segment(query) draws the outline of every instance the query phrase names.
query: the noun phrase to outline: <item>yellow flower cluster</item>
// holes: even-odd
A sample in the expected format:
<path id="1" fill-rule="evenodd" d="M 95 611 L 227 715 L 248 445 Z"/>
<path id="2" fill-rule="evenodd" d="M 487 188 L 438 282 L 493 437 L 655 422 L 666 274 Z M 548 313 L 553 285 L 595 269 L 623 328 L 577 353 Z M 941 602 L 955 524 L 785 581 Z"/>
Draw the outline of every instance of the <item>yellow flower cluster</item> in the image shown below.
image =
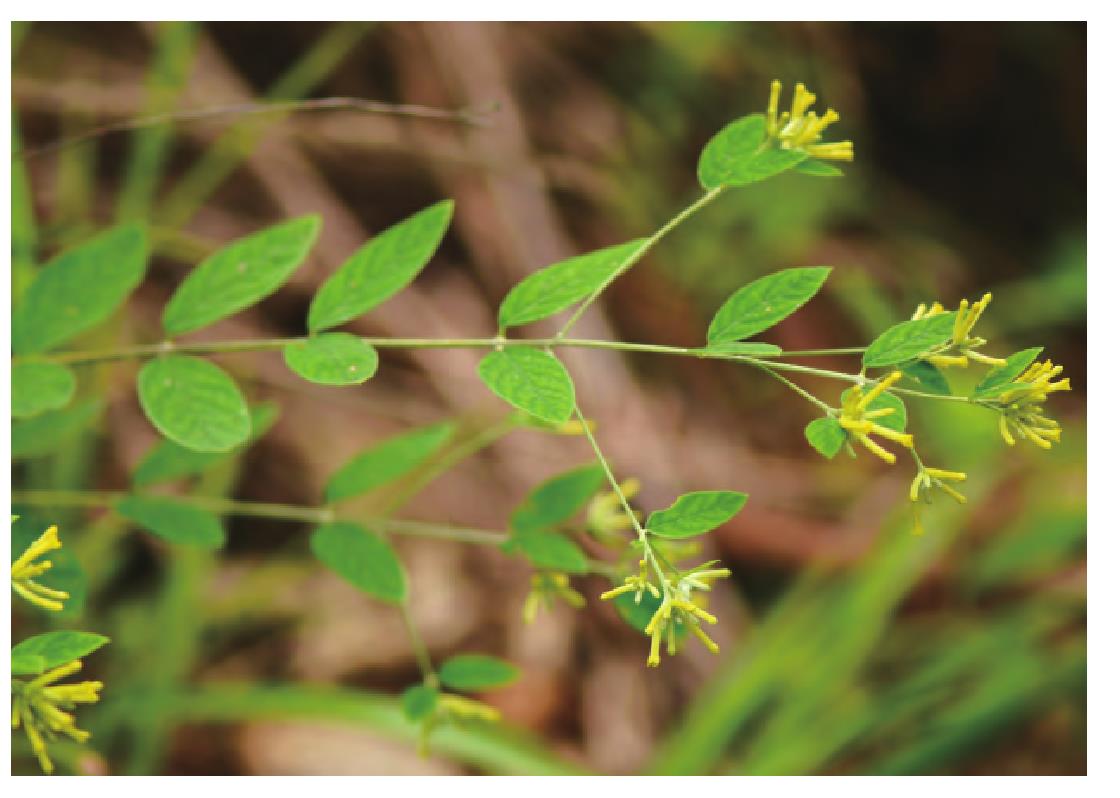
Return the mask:
<path id="1" fill-rule="evenodd" d="M 30 603 L 51 611 L 62 611 L 63 602 L 70 597 L 67 592 L 46 587 L 33 580 L 53 568 L 53 563 L 48 560 L 37 560 L 51 551 L 61 548 L 57 527 L 52 525 L 11 564 L 11 584 L 14 591 Z"/>
<path id="2" fill-rule="evenodd" d="M 1044 449 L 1050 449 L 1053 442 L 1060 442 L 1061 428 L 1058 422 L 1045 416 L 1041 407 L 1051 393 L 1071 390 L 1069 378 L 1053 381 L 1064 369 L 1048 360 L 1043 363 L 1035 362 L 1018 377 L 996 398 L 1000 411 L 999 426 L 1002 437 L 1010 445 L 1014 445 L 1017 439 L 1029 440 Z"/>
<path id="3" fill-rule="evenodd" d="M 977 302 L 969 303 L 967 299 L 962 299 L 958 308 L 951 339 L 945 350 L 923 358 L 937 367 L 958 367 L 967 368 L 970 360 L 994 366 L 1002 366 L 1007 361 L 980 353 L 975 349 L 988 343 L 985 339 L 972 336 L 972 331 L 980 317 L 992 300 L 992 295 L 989 291 Z M 930 318 L 947 312 L 939 302 L 934 302 L 928 309 L 924 303 L 919 305 L 912 317 L 913 320 Z"/>
<path id="4" fill-rule="evenodd" d="M 630 530 L 631 521 L 617 493 L 611 490 L 597 494 L 589 504 L 587 515 L 588 529 L 595 538 L 605 542 L 617 537 L 618 533 Z M 627 478 L 620 483 L 621 493 L 629 503 L 640 490 L 640 482 L 634 478 Z M 641 521 L 640 511 L 633 510 L 636 518 Z"/>
<path id="5" fill-rule="evenodd" d="M 709 562 L 685 572 L 678 572 L 666 577 L 660 574 L 660 587 L 649 582 L 647 563 L 645 558 L 639 563 L 639 575 L 626 577 L 623 585 L 602 594 L 601 598 L 606 601 L 628 593 L 633 593 L 637 604 L 646 591 L 662 601 L 643 632 L 652 639 L 646 666 L 656 667 L 661 663 L 661 644 L 664 639 L 669 655 L 678 653 L 680 643 L 689 633 L 694 634 L 714 654 L 719 654 L 719 647 L 703 630 L 700 623 L 717 624 L 717 618 L 702 608 L 699 596 L 693 597 L 693 591 L 710 591 L 712 580 L 731 576 L 727 568 L 712 568 L 716 561 Z"/>
<path id="6" fill-rule="evenodd" d="M 869 391 L 863 393 L 863 386 L 858 385 L 846 393 L 841 405 L 841 412 L 838 420 L 841 427 L 853 438 L 874 454 L 890 464 L 894 463 L 896 459 L 895 455 L 885 449 L 869 436 L 874 434 L 900 444 L 908 448 L 913 448 L 913 436 L 883 426 L 875 421 L 896 412 L 893 408 L 869 409 L 870 404 L 879 396 L 902 378 L 901 371 L 895 371 L 879 380 Z"/>
<path id="7" fill-rule="evenodd" d="M 790 111 L 778 113 L 778 107 L 782 87 L 780 81 L 774 80 L 771 85 L 771 91 L 766 118 L 766 131 L 770 139 L 775 140 L 782 149 L 802 149 L 814 158 L 847 161 L 854 160 L 853 142 L 849 141 L 826 143 L 819 143 L 821 136 L 827 127 L 840 120 L 840 115 L 830 107 L 823 116 L 818 117 L 815 112 L 807 110 L 816 102 L 816 96 L 810 92 L 800 83 L 796 84 Z"/>
<path id="8" fill-rule="evenodd" d="M 47 672 L 27 683 L 12 678 L 12 725 L 14 729 L 22 726 L 43 771 L 49 774 L 54 770 L 46 749 L 46 739 L 54 740 L 61 733 L 80 743 L 86 742 L 91 734 L 76 727 L 74 716 L 65 710 L 73 709 L 77 703 L 97 703 L 103 684 L 99 681 L 87 681 L 73 684 L 57 685 L 56 682 L 79 671 L 83 665 L 78 659 Z"/>
<path id="9" fill-rule="evenodd" d="M 550 609 L 558 598 L 576 609 L 584 607 L 586 603 L 584 597 L 571 587 L 570 579 L 567 574 L 556 572 L 546 571 L 534 573 L 531 579 L 531 586 L 522 611 L 523 620 L 527 624 L 532 623 L 542 607 L 546 610 Z"/>
<path id="10" fill-rule="evenodd" d="M 931 490 L 935 486 L 957 501 L 962 504 L 966 503 L 966 497 L 945 483 L 950 482 L 961 482 L 967 479 L 967 473 L 950 471 L 922 466 L 911 484 L 909 496 L 912 502 L 916 502 L 923 497 L 927 502 L 931 500 Z"/>

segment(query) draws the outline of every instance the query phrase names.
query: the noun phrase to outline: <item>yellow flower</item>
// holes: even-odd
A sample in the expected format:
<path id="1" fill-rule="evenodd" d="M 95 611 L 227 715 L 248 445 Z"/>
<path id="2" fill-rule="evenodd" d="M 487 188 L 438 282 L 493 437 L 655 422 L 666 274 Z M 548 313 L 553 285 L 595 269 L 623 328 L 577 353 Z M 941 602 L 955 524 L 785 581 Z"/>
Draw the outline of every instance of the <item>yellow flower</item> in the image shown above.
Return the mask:
<path id="1" fill-rule="evenodd" d="M 972 331 L 983 312 L 992 300 L 992 295 L 989 291 L 977 302 L 969 303 L 967 299 L 962 299 L 958 308 L 951 338 L 947 345 L 935 353 L 922 358 L 938 367 L 956 367 L 967 368 L 970 360 L 994 366 L 1003 366 L 1006 361 L 1000 358 L 995 358 L 976 351 L 977 348 L 988 343 L 985 339 L 971 335 Z M 947 312 L 940 303 L 935 302 L 927 309 L 924 303 L 920 304 L 912 316 L 912 320 L 924 319 L 943 314 Z"/>
<path id="2" fill-rule="evenodd" d="M 1069 378 L 1053 381 L 1063 370 L 1063 366 L 1057 366 L 1048 360 L 1043 363 L 1035 362 L 1010 384 L 995 400 L 1000 413 L 999 424 L 1001 435 L 1009 445 L 1014 445 L 1018 439 L 1026 439 L 1045 449 L 1050 449 L 1053 442 L 1060 442 L 1061 428 L 1059 423 L 1043 414 L 1042 406 L 1051 392 L 1072 390 Z"/>
<path id="3" fill-rule="evenodd" d="M 790 111 L 778 113 L 778 108 L 781 92 L 781 81 L 773 80 L 766 118 L 766 130 L 769 138 L 776 141 L 782 149 L 802 149 L 813 158 L 847 161 L 855 159 L 852 141 L 828 143 L 819 143 L 821 136 L 827 127 L 840 120 L 840 115 L 830 107 L 823 116 L 818 117 L 815 112 L 807 110 L 816 102 L 816 96 L 810 92 L 800 83 L 796 84 Z"/>
<path id="4" fill-rule="evenodd" d="M 966 497 L 945 483 L 950 482 L 961 482 L 967 479 L 967 473 L 950 471 L 922 466 L 911 484 L 909 496 L 912 502 L 916 502 L 923 498 L 928 502 L 932 500 L 930 493 L 932 488 L 936 487 L 957 501 L 962 504 L 966 503 Z"/>
<path id="5" fill-rule="evenodd" d="M 12 728 L 22 726 L 43 771 L 49 774 L 55 769 L 47 753 L 45 738 L 54 740 L 61 733 L 81 744 L 90 738 L 89 732 L 77 728 L 74 716 L 63 710 L 72 710 L 78 703 L 97 703 L 103 684 L 98 680 L 57 686 L 56 682 L 79 671 L 82 666 L 80 660 L 75 660 L 47 672 L 26 683 L 19 679 L 12 678 Z"/>
<path id="6" fill-rule="evenodd" d="M 58 536 L 57 526 L 52 525 L 13 562 L 11 568 L 11 584 L 14 591 L 29 602 L 50 611 L 61 611 L 64 607 L 63 602 L 70 597 L 67 592 L 50 588 L 33 581 L 54 566 L 50 560 L 35 561 L 49 552 L 63 547 Z"/>
<path id="7" fill-rule="evenodd" d="M 588 529 L 596 539 L 605 541 L 616 537 L 617 533 L 630 530 L 632 524 L 617 493 L 611 490 L 597 494 L 590 502 L 587 514 Z M 621 492 L 628 502 L 636 496 L 640 489 L 640 482 L 634 478 L 627 478 L 620 484 Z M 635 510 L 635 515 L 641 522 L 641 514 Z"/>
<path id="8" fill-rule="evenodd" d="M 522 616 L 525 623 L 532 623 L 535 619 L 539 609 L 543 606 L 546 610 L 551 608 L 557 597 L 576 609 L 584 607 L 586 602 L 583 596 L 571 587 L 569 575 L 563 573 L 555 572 L 537 572 L 532 575 L 530 591 L 523 607 Z"/>
<path id="9" fill-rule="evenodd" d="M 896 457 L 871 438 L 872 434 L 888 439 L 909 448 L 913 448 L 913 436 L 883 426 L 874 420 L 895 413 L 893 408 L 869 409 L 870 404 L 902 377 L 901 371 L 896 371 L 881 379 L 865 394 L 861 385 L 856 386 L 847 392 L 842 402 L 839 424 L 853 438 L 874 454 L 890 464 L 895 463 Z"/>

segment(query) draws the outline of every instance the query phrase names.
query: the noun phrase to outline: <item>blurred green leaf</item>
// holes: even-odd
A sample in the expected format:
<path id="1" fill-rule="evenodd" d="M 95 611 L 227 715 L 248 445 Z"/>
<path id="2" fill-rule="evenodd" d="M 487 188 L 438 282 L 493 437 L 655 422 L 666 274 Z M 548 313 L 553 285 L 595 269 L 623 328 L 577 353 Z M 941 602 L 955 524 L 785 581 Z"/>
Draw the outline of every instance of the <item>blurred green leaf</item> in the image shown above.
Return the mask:
<path id="1" fill-rule="evenodd" d="M 709 191 L 724 186 L 741 186 L 760 181 L 792 168 L 809 157 L 803 150 L 777 148 L 767 141 L 764 115 L 753 114 L 728 124 L 708 142 L 702 151 L 698 166 L 698 178 L 702 186 Z"/>
<path id="2" fill-rule="evenodd" d="M 454 425 L 448 422 L 441 422 L 406 432 L 383 441 L 360 453 L 333 474 L 328 481 L 325 493 L 328 502 L 336 502 L 356 496 L 386 484 L 416 468 L 449 440 L 454 430 Z"/>
<path id="3" fill-rule="evenodd" d="M 603 485 L 605 474 L 601 466 L 598 463 L 574 469 L 551 478 L 536 487 L 514 511 L 511 518 L 511 527 L 519 532 L 525 532 L 557 525 L 571 518 L 576 512 L 590 501 Z"/>
<path id="4" fill-rule="evenodd" d="M 460 654 L 446 661 L 440 666 L 438 674 L 442 683 L 453 689 L 468 692 L 486 690 L 506 685 L 516 680 L 519 675 L 518 669 L 505 661 L 487 655 L 475 654 Z"/>
<path id="5" fill-rule="evenodd" d="M 33 636 L 22 641 L 11 649 L 13 663 L 17 658 L 38 657 L 43 661 L 42 671 L 49 670 L 89 655 L 109 642 L 109 638 L 102 635 L 80 631 L 60 630 Z"/>
<path id="6" fill-rule="evenodd" d="M 554 264 L 531 274 L 516 285 L 503 300 L 499 310 L 498 321 L 500 329 L 526 324 L 548 317 L 563 310 L 594 293 L 632 256 L 646 243 L 646 238 L 632 241 L 574 257 Z"/>
<path id="7" fill-rule="evenodd" d="M 50 410 L 57 410 L 66 406 L 72 400 L 76 387 L 76 379 L 73 372 L 67 367 L 49 362 L 24 361 L 12 364 L 11 375 L 11 413 L 14 418 L 28 418 Z"/>
<path id="8" fill-rule="evenodd" d="M 391 227 L 369 241 L 356 252 L 321 286 L 312 301 L 308 318 L 308 328 L 313 333 L 343 324 L 371 310 L 408 285 L 431 259 L 447 231 L 455 204 L 450 200 L 444 200 Z"/>
<path id="9" fill-rule="evenodd" d="M 78 436 L 99 417 L 104 405 L 100 399 L 90 398 L 66 408 L 42 413 L 32 418 L 16 422 L 12 425 L 11 438 L 11 458 L 23 459 L 52 453 L 61 448 Z"/>
<path id="10" fill-rule="evenodd" d="M 641 595 L 641 599 L 635 603 L 635 593 L 626 593 L 616 597 L 611 601 L 624 621 L 637 631 L 642 632 L 647 628 L 654 615 L 661 605 L 661 600 L 647 591 Z"/>
<path id="11" fill-rule="evenodd" d="M 394 605 L 402 605 L 407 595 L 406 577 L 398 558 L 389 544 L 357 524 L 339 522 L 323 525 L 316 529 L 311 538 L 311 548 L 317 559 L 338 575 L 360 590 L 378 599 Z"/>
<path id="12" fill-rule="evenodd" d="M 574 386 L 563 364 L 552 354 L 533 348 L 517 346 L 489 353 L 478 365 L 478 374 L 490 390 L 516 408 L 547 422 L 562 423 L 569 419 L 575 407 Z"/>
<path id="13" fill-rule="evenodd" d="M 114 506 L 118 513 L 144 529 L 172 543 L 196 546 L 208 549 L 218 549 L 224 545 L 226 535 L 220 520 L 212 513 L 176 500 L 163 497 L 132 495 L 121 500 Z"/>
<path id="14" fill-rule="evenodd" d="M 537 569 L 579 574 L 588 573 L 589 565 L 586 557 L 579 545 L 562 533 L 544 529 L 535 529 L 524 532 L 516 532 L 505 546 L 505 550 L 509 552 L 521 551 Z"/>
<path id="15" fill-rule="evenodd" d="M 942 313 L 937 315 L 921 319 L 904 321 L 886 330 L 870 344 L 863 356 L 863 365 L 869 368 L 885 367 L 911 360 L 935 347 L 947 342 L 951 337 L 956 317 L 956 313 Z"/>
<path id="16" fill-rule="evenodd" d="M 422 684 L 415 684 L 406 689 L 401 696 L 401 706 L 405 717 L 414 722 L 421 721 L 430 716 L 436 709 L 440 692 L 433 687 Z"/>
<path id="17" fill-rule="evenodd" d="M 140 403 L 146 415 L 156 428 L 169 439 L 189 449 L 204 452 L 222 452 L 230 450 L 246 441 L 250 433 L 250 418 L 247 404 L 236 384 L 221 368 L 204 359 L 180 355 L 173 355 L 148 361 L 138 375 L 138 390 Z"/>
<path id="18" fill-rule="evenodd" d="M 831 267 L 791 268 L 765 276 L 742 287 L 731 296 L 716 313 L 709 327 L 707 337 L 709 346 L 728 343 L 754 335 L 771 327 L 790 315 L 811 299 L 819 290 L 831 271 Z"/>
<path id="19" fill-rule="evenodd" d="M 38 274 L 12 312 L 12 349 L 18 355 L 45 351 L 56 347 L 108 318 L 142 281 L 148 257 L 147 241 L 144 229 L 139 225 L 127 224 L 106 230 L 93 238 L 56 256 Z"/>
<path id="20" fill-rule="evenodd" d="M 322 219 L 317 215 L 307 215 L 270 227 L 236 241 L 212 254 L 196 267 L 179 286 L 164 309 L 163 326 L 168 335 L 176 336 L 202 328 L 251 306 L 278 290 L 305 259 L 320 231 Z"/>
<path id="21" fill-rule="evenodd" d="M 283 350 L 284 361 L 296 374 L 313 383 L 337 386 L 361 384 L 373 376 L 378 366 L 378 353 L 361 339 L 348 333 L 335 332 L 311 336 L 306 340 L 290 343 Z"/>
<path id="22" fill-rule="evenodd" d="M 824 177 L 840 177 L 844 174 L 842 170 L 835 166 L 824 162 L 810 159 L 802 161 L 793 167 L 794 171 L 808 175 Z"/>
<path id="23" fill-rule="evenodd" d="M 705 533 L 727 522 L 743 508 L 748 498 L 746 494 L 730 491 L 700 491 L 680 495 L 668 509 L 655 511 L 650 516 L 646 526 L 649 533 L 668 538 L 688 538 Z"/>

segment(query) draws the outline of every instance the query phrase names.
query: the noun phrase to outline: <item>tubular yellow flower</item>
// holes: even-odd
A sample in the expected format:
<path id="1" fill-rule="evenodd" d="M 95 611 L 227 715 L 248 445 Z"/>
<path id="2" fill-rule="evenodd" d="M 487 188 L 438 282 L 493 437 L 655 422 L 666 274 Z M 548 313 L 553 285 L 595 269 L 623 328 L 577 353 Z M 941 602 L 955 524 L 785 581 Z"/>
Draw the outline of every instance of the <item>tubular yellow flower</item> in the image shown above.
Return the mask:
<path id="1" fill-rule="evenodd" d="M 801 83 L 796 84 L 790 112 L 778 113 L 781 90 L 781 82 L 776 80 L 772 82 L 766 117 L 767 136 L 783 149 L 802 149 L 813 158 L 846 161 L 854 160 L 854 148 L 851 141 L 819 143 L 824 131 L 832 124 L 840 120 L 838 112 L 830 108 L 820 117 L 808 109 L 816 102 L 816 96 Z"/>
<path id="2" fill-rule="evenodd" d="M 716 561 L 711 561 L 683 572 L 677 572 L 665 577 L 662 586 L 662 600 L 643 632 L 650 637 L 650 649 L 647 661 L 647 667 L 657 667 L 661 661 L 661 645 L 664 640 L 669 655 L 674 655 L 679 651 L 678 636 L 682 633 L 692 633 L 713 653 L 718 653 L 719 647 L 700 629 L 701 622 L 714 625 L 719 620 L 699 605 L 703 595 L 693 599 L 693 590 L 710 591 L 712 580 L 731 576 L 727 568 L 712 568 Z M 621 588 L 604 594 L 604 598 L 626 592 Z M 636 582 L 640 577 L 627 577 Z"/>
<path id="3" fill-rule="evenodd" d="M 47 587 L 33 580 L 53 568 L 53 563 L 49 560 L 35 561 L 52 551 L 62 548 L 62 544 L 58 537 L 58 526 L 52 525 L 37 539 L 12 563 L 10 580 L 13 591 L 30 603 L 50 611 L 61 611 L 64 607 L 63 602 L 70 597 L 67 592 Z"/>
<path id="4" fill-rule="evenodd" d="M 901 379 L 902 375 L 901 371 L 895 371 L 879 380 L 872 388 L 865 393 L 861 384 L 848 391 L 843 399 L 838 424 L 854 439 L 875 455 L 891 465 L 896 461 L 895 455 L 885 449 L 869 436 L 875 435 L 900 444 L 908 449 L 913 447 L 913 436 L 878 424 L 873 420 L 894 414 L 894 408 L 870 409 L 870 404 Z"/>
<path id="5" fill-rule="evenodd" d="M 1064 369 L 1047 359 L 1044 363 L 1036 362 L 1029 367 L 1006 388 L 995 400 L 1000 413 L 999 420 L 1000 434 L 1008 445 L 1013 445 L 1019 440 L 1028 440 L 1043 449 L 1051 449 L 1053 443 L 1060 442 L 1061 428 L 1058 422 L 1045 416 L 1042 406 L 1051 393 L 1071 390 L 1070 379 L 1054 380 Z"/>
<path id="6" fill-rule="evenodd" d="M 945 483 L 950 482 L 961 482 L 967 480 L 967 475 L 963 472 L 950 471 L 942 469 L 920 466 L 918 473 L 911 484 L 909 496 L 912 502 L 918 502 L 920 498 L 928 502 L 932 501 L 931 490 L 934 486 L 963 505 L 967 500 L 965 496 Z"/>
<path id="7" fill-rule="evenodd" d="M 532 623 L 541 607 L 549 610 L 558 599 L 577 609 L 582 608 L 586 603 L 584 597 L 571 587 L 569 575 L 558 572 L 535 572 L 531 579 L 531 587 L 522 611 L 522 616 L 525 623 Z"/>
<path id="8" fill-rule="evenodd" d="M 989 291 L 977 302 L 971 303 L 966 299 L 961 300 L 957 310 L 951 338 L 948 343 L 923 359 L 937 367 L 946 368 L 954 367 L 967 368 L 970 360 L 993 366 L 1004 365 L 1006 361 L 1000 358 L 992 357 L 975 350 L 987 343 L 985 339 L 972 336 L 972 331 L 980 317 L 992 300 L 992 295 Z M 924 303 L 919 305 L 912 316 L 912 320 L 924 319 L 943 314 L 947 312 L 940 303 L 935 302 L 927 309 Z"/>

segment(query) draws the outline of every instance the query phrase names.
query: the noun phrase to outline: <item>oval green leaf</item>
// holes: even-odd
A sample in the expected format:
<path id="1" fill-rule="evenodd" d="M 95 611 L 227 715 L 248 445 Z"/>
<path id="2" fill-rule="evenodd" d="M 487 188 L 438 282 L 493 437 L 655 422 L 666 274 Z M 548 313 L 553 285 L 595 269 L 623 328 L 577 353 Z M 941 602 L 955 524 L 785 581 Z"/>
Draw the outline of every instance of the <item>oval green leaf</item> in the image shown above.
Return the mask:
<path id="1" fill-rule="evenodd" d="M 836 418 L 829 417 L 815 419 L 805 427 L 804 433 L 807 440 L 820 454 L 831 460 L 839 451 L 848 437 Z"/>
<path id="2" fill-rule="evenodd" d="M 421 683 L 412 685 L 401 694 L 401 705 L 404 716 L 414 722 L 419 722 L 433 714 L 437 706 L 439 695 L 439 690 Z"/>
<path id="3" fill-rule="evenodd" d="M 708 142 L 702 151 L 698 166 L 698 178 L 702 186 L 709 191 L 721 187 L 741 186 L 760 181 L 790 169 L 808 158 L 807 152 L 798 149 L 788 150 L 777 148 L 767 141 L 765 116 L 758 114 L 753 114 L 728 124 Z"/>
<path id="4" fill-rule="evenodd" d="M 578 256 L 559 262 L 530 275 L 516 285 L 504 299 L 499 309 L 498 324 L 503 331 L 508 327 L 526 324 L 546 318 L 567 308 L 592 294 L 611 279 L 645 243 L 647 239 L 639 239 Z"/>
<path id="5" fill-rule="evenodd" d="M 510 542 L 510 548 L 515 551 L 521 551 L 535 567 L 542 570 L 559 571 L 578 574 L 588 574 L 589 567 L 587 559 L 579 545 L 562 533 L 541 529 L 536 529 L 525 532 L 516 532 Z"/>
<path id="6" fill-rule="evenodd" d="M 11 374 L 11 410 L 13 418 L 29 418 L 51 410 L 57 410 L 66 406 L 72 400 L 76 387 L 76 378 L 69 368 L 55 363 L 31 361 L 27 362 L 13 363 Z"/>
<path id="7" fill-rule="evenodd" d="M 441 683 L 455 690 L 471 692 L 491 689 L 510 684 L 518 678 L 519 670 L 514 666 L 500 659 L 480 654 L 463 654 L 452 657 L 440 666 L 438 673 Z"/>
<path id="8" fill-rule="evenodd" d="M 478 374 L 490 390 L 516 408 L 546 422 L 563 423 L 570 418 L 575 406 L 574 388 L 571 379 L 562 363 L 552 354 L 533 348 L 517 346 L 489 353 L 479 364 Z"/>
<path id="9" fill-rule="evenodd" d="M 170 440 L 162 439 L 152 447 L 133 472 L 132 480 L 133 486 L 144 487 L 202 473 L 211 466 L 228 458 L 233 452 L 201 452 L 188 449 Z M 253 406 L 250 410 L 250 443 L 262 437 L 274 423 L 278 415 L 278 408 L 275 403 L 267 402 Z"/>
<path id="10" fill-rule="evenodd" d="M 148 257 L 148 246 L 144 228 L 135 224 L 128 224 L 107 230 L 90 240 L 55 257 L 39 272 L 13 311 L 12 324 L 12 348 L 17 355 L 46 351 L 66 342 L 109 317 L 142 281 Z"/>
<path id="11" fill-rule="evenodd" d="M 320 288 L 313 299 L 308 316 L 308 329 L 314 333 L 346 323 L 374 308 L 408 285 L 431 259 L 448 229 L 454 206 L 452 200 L 444 200 L 391 227 L 369 241 L 353 254 Z"/>
<path id="12" fill-rule="evenodd" d="M 219 519 L 213 514 L 201 509 L 169 498 L 150 496 L 127 496 L 114 506 L 118 513 L 142 528 L 172 543 L 211 549 L 221 548 L 225 542 L 225 532 Z"/>
<path id="13" fill-rule="evenodd" d="M 601 466 L 597 463 L 563 473 L 544 482 L 534 489 L 514 512 L 511 519 L 511 526 L 519 533 L 553 526 L 569 519 L 581 508 L 588 503 L 601 488 L 605 479 L 605 474 Z"/>
<path id="14" fill-rule="evenodd" d="M 449 440 L 454 430 L 454 425 L 446 421 L 406 432 L 383 441 L 360 453 L 332 475 L 326 487 L 327 502 L 335 502 L 356 496 L 391 482 L 418 466 Z"/>
<path id="15" fill-rule="evenodd" d="M 818 292 L 831 271 L 831 266 L 787 269 L 761 278 L 742 287 L 731 296 L 716 313 L 709 327 L 707 336 L 709 346 L 730 343 L 756 334 L 773 326 L 800 308 Z"/>
<path id="16" fill-rule="evenodd" d="M 650 515 L 647 524 L 648 531 L 661 537 L 674 538 L 687 538 L 705 533 L 727 522 L 742 509 L 748 498 L 746 494 L 730 491 L 701 491 L 681 495 L 668 509 L 656 511 Z"/>
<path id="17" fill-rule="evenodd" d="M 11 649 L 11 656 L 13 661 L 18 658 L 35 657 L 42 661 L 42 671 L 46 671 L 82 658 L 97 650 L 109 642 L 109 638 L 102 635 L 80 631 L 60 630 L 37 635 L 22 641 Z"/>
<path id="18" fill-rule="evenodd" d="M 979 382 L 973 392 L 974 398 L 989 398 L 997 396 L 1027 368 L 1043 352 L 1043 347 L 1036 347 L 1018 352 L 1006 358 L 1006 365 L 993 367 Z"/>
<path id="19" fill-rule="evenodd" d="M 296 374 L 313 383 L 336 386 L 355 385 L 364 382 L 373 376 L 378 366 L 378 353 L 361 339 L 348 333 L 334 332 L 311 336 L 305 340 L 288 344 L 283 351 L 285 362 Z"/>
<path id="20" fill-rule="evenodd" d="M 156 428 L 169 439 L 189 449 L 204 452 L 225 452 L 245 442 L 250 435 L 250 416 L 246 402 L 236 384 L 222 369 L 206 360 L 182 355 L 173 355 L 149 361 L 141 370 L 138 377 L 138 392 L 141 405 L 146 415 Z"/>
<path id="21" fill-rule="evenodd" d="M 358 589 L 380 600 L 397 605 L 404 603 L 407 592 L 405 575 L 398 558 L 389 544 L 357 524 L 340 522 L 320 526 L 311 536 L 311 548 L 314 554 L 324 565 Z"/>
<path id="22" fill-rule="evenodd" d="M 897 364 L 912 360 L 934 348 L 947 342 L 952 335 L 956 313 L 942 313 L 928 318 L 905 321 L 895 325 L 884 332 L 870 344 L 863 356 L 863 364 L 869 368 L 883 367 Z"/>
<path id="23" fill-rule="evenodd" d="M 270 227 L 236 241 L 212 254 L 196 267 L 179 286 L 164 309 L 162 326 L 169 335 L 179 335 L 199 329 L 254 305 L 280 288 L 305 259 L 320 231 L 322 219 L 317 215 L 307 215 Z"/>
<path id="24" fill-rule="evenodd" d="M 53 453 L 67 444 L 89 427 L 101 414 L 103 403 L 100 399 L 91 398 L 64 409 L 45 412 L 31 418 L 15 422 L 11 428 L 11 458 L 24 459 Z"/>

